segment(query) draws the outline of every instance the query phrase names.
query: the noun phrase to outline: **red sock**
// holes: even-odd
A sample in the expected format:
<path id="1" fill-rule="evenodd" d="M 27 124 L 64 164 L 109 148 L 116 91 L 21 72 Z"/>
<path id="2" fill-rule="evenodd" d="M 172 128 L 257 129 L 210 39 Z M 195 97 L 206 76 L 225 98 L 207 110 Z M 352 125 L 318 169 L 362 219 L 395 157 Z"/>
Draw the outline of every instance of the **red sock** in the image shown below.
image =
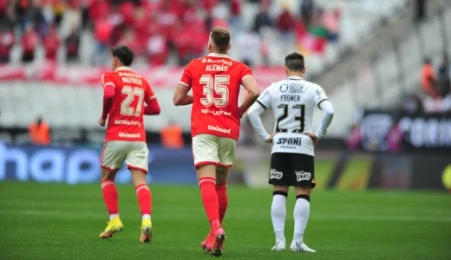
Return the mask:
<path id="1" fill-rule="evenodd" d="M 207 216 L 211 224 L 212 230 L 216 230 L 220 226 L 219 217 L 219 206 L 218 199 L 215 188 L 216 186 L 215 182 L 216 182 L 215 178 L 207 177 L 199 179 L 199 183 L 201 192 L 201 196 Z"/>
<path id="2" fill-rule="evenodd" d="M 135 188 L 138 200 L 139 206 L 141 210 L 141 214 L 143 215 L 146 214 L 151 215 L 152 202 L 151 199 L 151 194 L 150 190 L 146 184 L 142 184 L 140 185 L 139 185 Z"/>
<path id="3" fill-rule="evenodd" d="M 106 181 L 102 181 L 101 188 L 102 188 L 102 192 L 105 205 L 110 215 L 113 214 L 118 214 L 118 193 L 114 182 L 110 180 L 104 180 Z"/>
<path id="4" fill-rule="evenodd" d="M 222 223 L 225 216 L 228 204 L 227 186 L 226 182 L 225 184 L 217 185 L 216 186 L 216 193 L 218 198 L 219 206 L 219 219 L 221 223 Z"/>

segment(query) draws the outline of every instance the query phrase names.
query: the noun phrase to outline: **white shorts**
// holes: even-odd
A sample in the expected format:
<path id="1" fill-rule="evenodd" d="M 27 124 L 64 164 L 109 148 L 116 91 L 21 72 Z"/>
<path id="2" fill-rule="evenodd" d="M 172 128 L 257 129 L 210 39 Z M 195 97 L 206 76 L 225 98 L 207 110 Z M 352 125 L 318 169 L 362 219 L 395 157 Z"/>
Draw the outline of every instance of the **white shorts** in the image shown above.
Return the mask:
<path id="1" fill-rule="evenodd" d="M 235 155 L 236 140 L 207 134 L 200 134 L 192 137 L 192 146 L 195 166 L 196 168 L 203 165 L 214 165 L 226 168 L 230 168 L 233 164 Z"/>
<path id="2" fill-rule="evenodd" d="M 101 164 L 102 168 L 112 171 L 120 169 L 125 161 L 128 169 L 133 170 L 138 170 L 147 173 L 148 169 L 148 150 L 146 142 L 114 141 L 109 141 L 104 144 L 104 146 L 101 157 Z"/>

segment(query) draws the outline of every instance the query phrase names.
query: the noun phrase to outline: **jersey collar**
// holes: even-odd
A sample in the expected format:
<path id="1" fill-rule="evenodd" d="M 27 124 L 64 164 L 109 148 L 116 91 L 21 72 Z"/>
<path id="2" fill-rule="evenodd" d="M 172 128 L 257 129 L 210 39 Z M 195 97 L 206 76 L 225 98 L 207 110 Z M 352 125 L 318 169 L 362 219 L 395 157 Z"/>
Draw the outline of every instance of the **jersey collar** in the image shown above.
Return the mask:
<path id="1" fill-rule="evenodd" d="M 227 58 L 229 58 L 229 56 L 225 54 L 214 53 L 210 53 L 206 56 L 214 57 Z"/>
<path id="2" fill-rule="evenodd" d="M 124 66 L 120 66 L 122 67 L 119 67 L 114 71 L 125 70 L 131 71 L 132 70 L 130 67 Z"/>
<path id="3" fill-rule="evenodd" d="M 303 80 L 302 77 L 296 76 L 290 76 L 286 78 L 289 78 L 287 79 L 298 80 Z"/>

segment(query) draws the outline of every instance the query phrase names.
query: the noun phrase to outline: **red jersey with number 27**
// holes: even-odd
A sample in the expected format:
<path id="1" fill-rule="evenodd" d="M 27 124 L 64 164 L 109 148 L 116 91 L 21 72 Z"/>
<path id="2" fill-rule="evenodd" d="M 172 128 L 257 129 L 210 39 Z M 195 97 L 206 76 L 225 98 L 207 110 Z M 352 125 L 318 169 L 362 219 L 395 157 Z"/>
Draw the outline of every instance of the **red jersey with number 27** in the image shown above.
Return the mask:
<path id="1" fill-rule="evenodd" d="M 154 92 L 145 78 L 137 74 L 127 67 L 121 67 L 113 72 L 105 73 L 102 77 L 102 83 L 105 88 L 108 85 L 113 86 L 115 89 L 112 106 L 108 115 L 108 122 L 105 141 L 146 141 L 145 131 L 143 122 L 144 108 L 144 103 L 151 99 L 155 98 Z"/>
<path id="2" fill-rule="evenodd" d="M 186 67 L 182 77 L 180 83 L 192 89 L 193 93 L 193 105 L 191 115 L 191 131 L 193 137 L 199 134 L 208 134 L 238 140 L 240 129 L 240 117 L 238 109 L 238 99 L 240 90 L 240 86 L 244 77 L 252 75 L 252 71 L 244 64 L 231 59 L 225 55 L 211 53 L 203 58 L 192 60 Z"/>

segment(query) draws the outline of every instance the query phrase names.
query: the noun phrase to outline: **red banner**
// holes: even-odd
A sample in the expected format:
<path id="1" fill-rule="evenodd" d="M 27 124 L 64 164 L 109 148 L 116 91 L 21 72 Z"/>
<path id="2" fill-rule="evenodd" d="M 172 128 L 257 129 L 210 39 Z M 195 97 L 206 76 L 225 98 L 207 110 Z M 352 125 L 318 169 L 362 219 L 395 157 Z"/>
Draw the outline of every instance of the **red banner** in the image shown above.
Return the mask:
<path id="1" fill-rule="evenodd" d="M 39 65 L 18 66 L 4 65 L 0 65 L 0 81 L 22 81 L 45 82 L 49 82 L 57 84 L 72 85 L 88 85 L 99 86 L 101 77 L 103 73 L 109 71 L 109 68 L 93 67 L 87 67 L 64 65 L 58 65 L 50 63 L 44 63 Z M 183 67 L 166 67 L 144 68 L 136 68 L 135 71 L 145 77 L 154 87 L 169 88 L 174 88 L 178 83 L 183 71 Z M 281 80 L 285 77 L 285 71 L 283 67 L 255 67 L 251 70 L 262 88 L 266 88 L 274 82 Z"/>

